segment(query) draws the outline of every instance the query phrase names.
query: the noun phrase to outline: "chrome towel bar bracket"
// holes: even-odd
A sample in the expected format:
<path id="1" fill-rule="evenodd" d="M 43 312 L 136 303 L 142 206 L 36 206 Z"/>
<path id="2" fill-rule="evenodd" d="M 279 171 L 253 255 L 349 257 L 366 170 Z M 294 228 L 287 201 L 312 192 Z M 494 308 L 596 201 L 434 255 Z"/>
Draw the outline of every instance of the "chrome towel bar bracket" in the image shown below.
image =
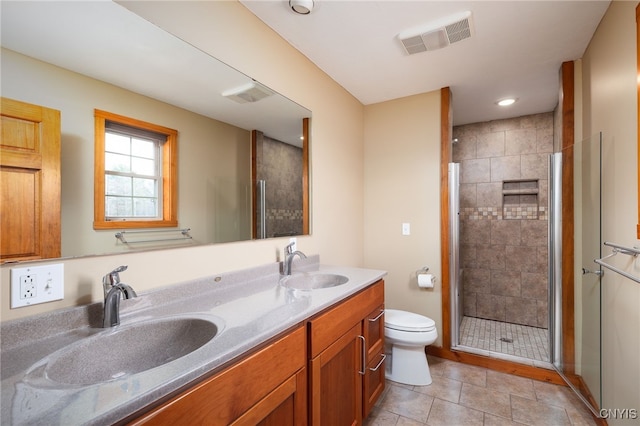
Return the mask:
<path id="1" fill-rule="evenodd" d="M 603 261 L 614 256 L 620 253 L 626 255 L 631 256 L 635 258 L 640 254 L 640 249 L 635 247 L 631 248 L 619 245 L 614 243 L 608 242 L 604 242 L 604 245 L 608 246 L 613 248 L 612 253 L 600 259 L 595 259 L 594 262 L 635 282 L 640 284 L 640 278 L 607 263 Z"/>

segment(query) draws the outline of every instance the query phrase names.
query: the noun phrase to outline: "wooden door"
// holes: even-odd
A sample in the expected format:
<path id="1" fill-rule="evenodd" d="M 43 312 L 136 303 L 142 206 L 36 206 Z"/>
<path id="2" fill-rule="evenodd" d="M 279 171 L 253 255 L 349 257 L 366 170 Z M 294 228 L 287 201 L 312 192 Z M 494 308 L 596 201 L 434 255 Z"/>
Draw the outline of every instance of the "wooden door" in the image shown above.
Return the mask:
<path id="1" fill-rule="evenodd" d="M 342 425 L 360 425 L 362 421 L 362 376 L 359 372 L 364 369 L 363 360 L 363 348 L 360 342 L 360 335 L 361 325 L 359 323 L 351 329 L 317 356 L 311 360 L 311 403 L 311 424 L 315 426 L 323 425 L 327 426 Z"/>
<path id="2" fill-rule="evenodd" d="M 36 259 L 56 258 L 61 256 L 60 187 L 60 111 L 8 99 L 2 97 L 1 104 L 0 178 L 0 262 Z"/>

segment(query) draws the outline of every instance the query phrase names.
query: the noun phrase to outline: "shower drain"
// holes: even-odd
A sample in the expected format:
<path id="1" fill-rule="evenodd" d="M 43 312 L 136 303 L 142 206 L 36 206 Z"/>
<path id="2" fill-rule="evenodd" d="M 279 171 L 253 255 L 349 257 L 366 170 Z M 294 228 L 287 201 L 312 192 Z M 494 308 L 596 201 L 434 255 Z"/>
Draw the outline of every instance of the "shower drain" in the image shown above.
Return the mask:
<path id="1" fill-rule="evenodd" d="M 501 337 L 499 340 L 503 342 L 509 343 L 513 343 L 513 339 L 504 337 Z"/>

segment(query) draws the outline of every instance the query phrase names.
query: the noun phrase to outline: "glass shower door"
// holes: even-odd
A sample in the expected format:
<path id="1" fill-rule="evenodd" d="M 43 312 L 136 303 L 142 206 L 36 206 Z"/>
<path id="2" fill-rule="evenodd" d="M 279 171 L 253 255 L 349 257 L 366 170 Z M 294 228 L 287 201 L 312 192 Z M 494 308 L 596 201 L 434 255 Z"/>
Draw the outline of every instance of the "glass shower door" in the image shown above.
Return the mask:
<path id="1" fill-rule="evenodd" d="M 582 259 L 582 275 L 576 275 L 575 292 L 576 297 L 575 318 L 576 329 L 581 333 L 576 332 L 576 373 L 587 388 L 582 390 L 583 396 L 589 400 L 597 411 L 602 405 L 601 384 L 601 284 L 602 268 L 593 261 L 601 258 L 602 239 L 601 212 L 602 196 L 601 192 L 602 182 L 602 134 L 600 133 L 580 143 L 576 148 L 574 155 L 574 172 L 579 169 L 581 189 L 579 204 L 575 205 L 581 216 L 581 228 L 577 228 L 575 246 L 580 248 L 580 254 L 576 249 L 576 259 Z"/>
<path id="2" fill-rule="evenodd" d="M 550 216 L 553 217 L 551 228 L 551 240 L 557 242 L 558 232 L 564 219 L 558 217 L 564 200 L 560 200 L 556 191 L 560 189 L 557 184 L 561 178 L 562 172 L 557 163 L 572 161 L 574 185 L 573 199 L 574 209 L 574 256 L 575 260 L 574 289 L 574 354 L 562 354 L 562 343 L 566 337 L 562 335 L 562 298 L 562 277 L 558 262 L 562 261 L 561 246 L 551 243 L 553 288 L 551 302 L 554 309 L 549 309 L 554 317 L 555 326 L 552 333 L 552 361 L 554 366 L 568 384 L 597 417 L 602 402 L 601 385 L 601 282 L 602 270 L 593 260 L 601 258 L 602 236 L 601 228 L 602 146 L 602 133 L 588 138 L 562 152 L 561 161 L 557 161 L 558 154 L 554 154 L 552 161 L 552 184 L 550 188 L 550 200 L 556 200 L 550 207 Z"/>

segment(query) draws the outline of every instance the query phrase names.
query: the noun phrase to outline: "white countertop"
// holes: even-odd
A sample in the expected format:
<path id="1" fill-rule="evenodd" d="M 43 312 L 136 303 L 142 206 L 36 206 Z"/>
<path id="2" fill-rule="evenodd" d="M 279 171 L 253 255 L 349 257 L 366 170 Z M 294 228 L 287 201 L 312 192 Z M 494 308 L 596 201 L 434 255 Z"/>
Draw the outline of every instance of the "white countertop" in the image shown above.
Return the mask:
<path id="1" fill-rule="evenodd" d="M 166 395 L 179 389 L 242 355 L 253 348 L 384 277 L 386 272 L 378 270 L 318 265 L 307 261 L 304 270 L 343 275 L 350 279 L 346 284 L 328 288 L 305 291 L 289 289 L 281 286 L 277 263 L 261 267 L 199 279 L 140 295 L 136 299 L 121 301 L 121 325 L 110 329 L 91 327 L 88 322 L 79 326 L 75 324 L 64 330 L 52 328 L 51 335 L 42 334 L 31 340 L 18 337 L 27 329 L 44 328 L 46 323 L 63 321 L 63 315 L 69 318 L 79 313 L 54 313 L 41 317 L 7 322 L 2 324 L 1 424 L 45 424 L 50 425 L 111 424 L 123 419 Z M 154 321 L 172 316 L 209 319 L 221 327 L 213 339 L 193 352 L 156 368 L 93 385 L 73 385 L 54 382 L 46 377 L 45 368 L 48 361 L 56 358 L 56 352 L 89 336 L 118 332 L 143 321 Z M 87 360 L 78 369 L 110 362 L 110 354 L 104 353 L 101 359 Z M 294 263 L 294 275 L 298 268 L 306 262 Z"/>

